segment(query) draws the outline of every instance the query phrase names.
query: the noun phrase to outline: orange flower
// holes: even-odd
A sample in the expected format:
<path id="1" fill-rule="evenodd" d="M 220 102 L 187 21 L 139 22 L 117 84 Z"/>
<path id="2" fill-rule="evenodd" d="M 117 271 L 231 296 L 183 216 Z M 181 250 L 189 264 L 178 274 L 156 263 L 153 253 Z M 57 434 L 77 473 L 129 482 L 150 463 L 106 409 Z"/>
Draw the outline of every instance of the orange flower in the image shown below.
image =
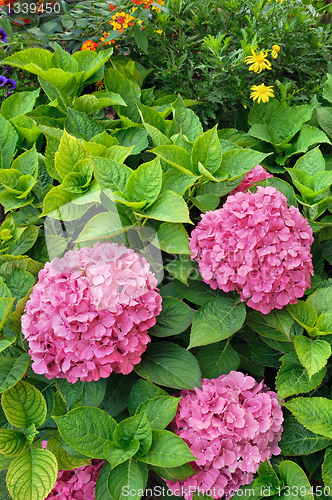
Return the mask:
<path id="1" fill-rule="evenodd" d="M 103 34 L 103 35 L 100 39 L 100 41 L 104 43 L 106 45 L 110 45 L 115 44 L 115 40 L 113 39 L 109 41 L 104 42 L 110 34 L 111 33 L 108 33 L 104 31 Z"/>
<path id="2" fill-rule="evenodd" d="M 30 24 L 31 22 L 31 20 L 27 18 L 15 18 L 24 22 L 24 24 Z M 21 26 L 21 23 L 14 21 L 13 24 L 19 26 Z"/>
<path id="3" fill-rule="evenodd" d="M 133 5 L 144 5 L 145 9 L 148 9 L 154 2 L 154 0 L 133 0 L 131 1 L 135 4 Z"/>
<path id="4" fill-rule="evenodd" d="M 91 40 L 88 40 L 84 42 L 81 48 L 82 52 L 84 50 L 90 50 L 95 51 L 98 46 L 99 45 L 95 42 Z"/>
<path id="5" fill-rule="evenodd" d="M 113 26 L 113 31 L 114 31 L 118 30 L 121 35 L 125 29 L 133 25 L 132 19 L 136 19 L 125 12 L 121 12 L 121 13 L 113 15 L 112 17 L 112 21 L 110 21 L 109 25 Z"/>

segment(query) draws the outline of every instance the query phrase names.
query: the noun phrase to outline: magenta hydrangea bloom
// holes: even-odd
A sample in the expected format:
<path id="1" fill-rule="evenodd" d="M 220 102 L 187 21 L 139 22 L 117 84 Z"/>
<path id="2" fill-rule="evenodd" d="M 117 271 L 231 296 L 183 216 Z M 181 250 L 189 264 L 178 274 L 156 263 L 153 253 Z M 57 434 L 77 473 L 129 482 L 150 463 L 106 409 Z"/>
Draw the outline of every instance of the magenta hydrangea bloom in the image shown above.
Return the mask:
<path id="1" fill-rule="evenodd" d="M 150 270 L 148 262 L 132 250 L 114 243 L 96 243 L 93 248 L 87 247 L 67 252 L 61 259 L 56 258 L 45 266 L 39 273 L 39 282 L 35 285 L 22 317 L 22 331 L 29 344 L 29 353 L 33 359 L 32 369 L 39 374 L 44 374 L 49 379 L 54 377 L 65 378 L 72 383 L 78 380 L 89 381 L 107 377 L 113 372 L 127 374 L 133 370 L 133 366 L 139 363 L 150 339 L 146 331 L 156 323 L 156 317 L 161 311 L 161 297 L 156 289 L 157 280 Z"/>
<path id="2" fill-rule="evenodd" d="M 255 167 L 247 173 L 241 183 L 232 191 L 228 194 L 232 195 L 236 194 L 238 192 L 243 192 L 247 191 L 248 188 L 254 185 L 254 183 L 259 182 L 266 179 L 267 178 L 273 177 L 273 175 L 267 172 L 261 165 L 258 165 Z"/>
<path id="3" fill-rule="evenodd" d="M 202 219 L 191 234 L 190 243 L 192 258 L 199 262 L 199 269 L 204 281 L 214 289 L 219 288 L 226 292 L 236 289 L 240 295 L 242 301 L 248 300 L 247 305 L 265 314 L 275 308 L 280 309 L 287 304 L 294 304 L 310 285 L 310 277 L 313 273 L 312 256 L 309 249 L 313 241 L 312 230 L 307 221 L 294 206 L 287 207 L 287 198 L 274 188 L 258 186 L 256 193 L 249 192 L 240 192 L 228 197 L 222 208 L 202 215 Z"/>
<path id="4" fill-rule="evenodd" d="M 98 476 L 104 462 L 100 460 L 92 460 L 92 465 L 86 465 L 74 470 L 66 471 L 59 471 L 58 474 L 57 480 L 54 487 L 45 500 L 95 500 L 95 487 Z"/>
<path id="5" fill-rule="evenodd" d="M 269 390 L 263 382 L 258 383 L 250 376 L 246 376 L 240 372 L 232 371 L 227 375 L 223 375 L 216 379 L 202 379 L 202 389 L 182 390 L 179 396 L 183 396 L 179 403 L 177 412 L 171 426 L 174 430 L 187 444 L 197 460 L 190 464 L 197 473 L 186 479 L 175 482 L 166 480 L 168 488 L 176 495 L 191 499 L 194 492 L 201 494 L 205 493 L 215 499 L 225 496 L 228 498 L 242 486 L 251 483 L 260 463 L 281 452 L 278 443 L 281 437 L 283 417 L 277 394 Z"/>

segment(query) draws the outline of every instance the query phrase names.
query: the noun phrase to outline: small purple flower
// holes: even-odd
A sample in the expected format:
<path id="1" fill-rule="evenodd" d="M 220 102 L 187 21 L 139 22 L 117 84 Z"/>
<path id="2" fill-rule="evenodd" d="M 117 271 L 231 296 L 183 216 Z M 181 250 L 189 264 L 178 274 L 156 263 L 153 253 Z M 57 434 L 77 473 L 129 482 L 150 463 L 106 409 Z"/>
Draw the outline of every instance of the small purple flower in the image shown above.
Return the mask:
<path id="1" fill-rule="evenodd" d="M 8 89 L 12 90 L 16 88 L 17 82 L 13 79 L 7 79 L 7 80 L 6 84 Z"/>
<path id="2" fill-rule="evenodd" d="M 4 86 L 7 82 L 8 81 L 6 77 L 4 76 L 0 76 L 0 87 Z"/>
<path id="3" fill-rule="evenodd" d="M 5 42 L 7 42 L 8 38 L 8 36 L 5 31 L 1 28 L 0 29 L 0 41 Z"/>

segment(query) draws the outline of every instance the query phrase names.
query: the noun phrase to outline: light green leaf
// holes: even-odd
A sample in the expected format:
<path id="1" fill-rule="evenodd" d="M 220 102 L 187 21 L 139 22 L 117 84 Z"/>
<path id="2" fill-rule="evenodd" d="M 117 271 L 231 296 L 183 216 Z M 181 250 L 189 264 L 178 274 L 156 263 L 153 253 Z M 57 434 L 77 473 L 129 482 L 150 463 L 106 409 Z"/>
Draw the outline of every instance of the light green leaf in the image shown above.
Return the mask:
<path id="1" fill-rule="evenodd" d="M 227 338 L 235 332 L 240 329 L 244 322 L 246 315 L 245 305 L 241 302 L 237 304 L 234 299 L 226 297 L 217 297 L 207 301 L 199 310 L 194 317 L 192 324 L 189 348 L 205 345 L 218 342 Z"/>
<path id="2" fill-rule="evenodd" d="M 1 154 L 0 163 L 0 167 L 6 169 L 10 168 L 11 161 L 15 150 L 18 137 L 14 127 L 4 118 L 0 114 L 0 150 Z"/>
<path id="3" fill-rule="evenodd" d="M 25 114 L 29 112 L 33 109 L 35 102 L 40 93 L 40 89 L 30 92 L 22 92 L 16 93 L 10 96 L 2 102 L 1 110 L 1 114 L 5 119 L 9 120 L 17 116 Z"/>
<path id="4" fill-rule="evenodd" d="M 156 323 L 149 331 L 149 334 L 157 337 L 166 337 L 179 334 L 187 329 L 191 323 L 196 311 L 192 309 L 186 304 L 177 298 L 169 297 L 163 297 L 161 313 L 158 315 Z"/>
<path id="5" fill-rule="evenodd" d="M 217 130 L 217 124 L 213 129 L 209 130 L 202 135 L 197 138 L 193 146 L 192 153 L 192 163 L 194 172 L 199 173 L 198 168 L 199 161 L 204 167 L 208 171 L 213 174 L 220 167 L 222 156 L 222 150 L 220 142 L 218 137 Z"/>
<path id="6" fill-rule="evenodd" d="M 189 242 L 189 238 L 187 233 L 185 229 L 182 224 L 172 223 L 165 222 L 160 225 L 158 231 L 157 229 L 157 234 L 159 246 L 160 249 L 166 252 L 174 254 L 190 254 Z"/>
<path id="7" fill-rule="evenodd" d="M 291 461 L 283 461 L 279 467 L 279 471 L 280 479 L 285 482 L 283 483 L 291 489 L 289 491 L 295 491 L 291 488 L 296 488 L 296 491 L 299 491 L 299 495 L 292 495 L 295 500 L 299 499 L 302 500 L 314 500 L 314 496 L 308 492 L 310 492 L 311 486 L 307 477 L 303 470 L 295 463 Z M 284 495 L 281 490 L 280 498 L 284 499 L 287 498 L 287 491 Z M 300 493 L 303 489 L 304 494 Z"/>
<path id="8" fill-rule="evenodd" d="M 248 312 L 246 320 L 249 327 L 263 336 L 275 340 L 282 341 L 290 340 L 291 329 L 294 322 L 293 318 L 287 310 L 284 308 L 280 310 L 275 309 L 266 315 L 256 311 L 252 311 Z"/>
<path id="9" fill-rule="evenodd" d="M 31 63 L 35 64 L 37 60 L 40 69 L 47 70 L 52 67 L 53 54 L 49 51 L 45 49 L 35 48 L 30 48 L 16 53 L 2 61 L 5 65 L 6 64 L 14 66 L 24 69 L 27 65 Z"/>
<path id="10" fill-rule="evenodd" d="M 294 339 L 294 343 L 297 355 L 302 365 L 307 369 L 309 378 L 310 380 L 313 375 L 318 372 L 326 365 L 327 361 L 331 354 L 331 345 L 327 342 L 323 340 L 314 340 L 304 336 L 300 335 Z"/>
<path id="11" fill-rule="evenodd" d="M 140 414 L 144 412 L 150 424 L 152 430 L 161 430 L 165 428 L 173 419 L 177 410 L 178 404 L 181 398 L 177 398 L 169 396 L 158 396 L 142 403 L 136 410 L 136 414 Z"/>
<path id="12" fill-rule="evenodd" d="M 0 300 L 0 329 L 1 331 L 5 324 L 5 322 L 11 311 L 12 307 L 14 303 L 14 298 L 10 299 L 12 298 L 1 297 Z"/>
<path id="13" fill-rule="evenodd" d="M 96 179 L 102 190 L 103 189 L 112 189 L 113 191 L 117 191 L 125 193 L 126 187 L 127 182 L 130 176 L 133 172 L 130 168 L 125 165 L 111 159 L 103 158 L 97 158 L 95 157 L 91 159 L 94 169 Z"/>
<path id="14" fill-rule="evenodd" d="M 20 269 L 15 269 L 11 275 L 6 279 L 6 283 L 15 298 L 14 308 L 17 302 L 25 297 L 33 285 L 34 285 L 35 281 L 34 277 L 29 273 Z"/>
<path id="15" fill-rule="evenodd" d="M 89 460 L 76 458 L 70 455 L 62 446 L 63 442 L 58 432 L 50 436 L 47 443 L 47 450 L 53 453 L 56 458 L 58 464 L 59 470 L 70 470 L 75 469 L 81 467 L 89 462 Z"/>
<path id="16" fill-rule="evenodd" d="M 332 313 L 332 291 L 331 280 L 326 280 L 328 281 L 323 282 L 321 286 L 313 293 L 309 296 L 306 302 L 312 305 L 317 311 L 318 316 L 327 313 Z"/>
<path id="17" fill-rule="evenodd" d="M 223 153 L 221 166 L 218 170 L 213 173 L 217 176 L 219 172 L 226 173 L 228 174 L 227 182 L 240 178 L 244 174 L 248 172 L 253 168 L 262 162 L 265 158 L 272 153 L 260 153 L 260 152 L 248 149 L 238 149 L 236 150 L 231 150 Z"/>
<path id="18" fill-rule="evenodd" d="M 57 462 L 55 456 L 50 452 L 46 450 L 35 448 L 30 448 L 14 460 L 9 466 L 6 481 L 7 487 L 12 497 L 16 500 L 42 500 L 48 496 L 54 485 L 57 478 L 58 470 Z"/>
<path id="19" fill-rule="evenodd" d="M 106 239 L 116 235 L 123 234 L 124 232 L 124 227 L 122 223 L 118 214 L 113 212 L 106 212 L 97 214 L 93 217 L 89 221 L 84 227 L 78 237 L 75 243 L 85 243 L 90 241 Z"/>
<path id="20" fill-rule="evenodd" d="M 155 127 L 145 122 L 143 122 L 146 131 L 151 138 L 154 147 L 162 146 L 166 145 L 170 145 L 172 144 L 170 140 L 167 136 L 163 134 Z"/>
<path id="21" fill-rule="evenodd" d="M 317 320 L 313 334 L 318 335 L 324 335 L 331 334 L 332 332 L 332 313 L 326 313 L 321 315 L 320 315 Z"/>
<path id="22" fill-rule="evenodd" d="M 111 465 L 112 469 L 129 459 L 134 455 L 135 455 L 138 450 L 140 446 L 139 439 L 133 438 L 126 448 L 122 447 L 122 448 L 118 447 L 114 442 L 112 442 L 105 446 L 104 451 L 105 456 L 107 460 Z"/>
<path id="23" fill-rule="evenodd" d="M 174 433 L 164 430 L 154 430 L 152 433 L 153 438 L 151 448 L 140 460 L 146 463 L 157 466 L 166 467 L 176 467 L 196 459 L 182 439 Z"/>
<path id="24" fill-rule="evenodd" d="M 28 175 L 28 174 L 37 179 L 38 169 L 38 157 L 35 144 L 30 150 L 26 151 L 15 159 L 12 164 L 12 168 L 22 172 L 22 174 Z"/>
<path id="25" fill-rule="evenodd" d="M 14 457 L 20 454 L 24 449 L 27 443 L 26 437 L 23 432 L 17 430 L 9 429 L 2 429 L 0 432 L 0 453 L 10 457 Z"/>
<path id="26" fill-rule="evenodd" d="M 89 407 L 79 407 L 60 417 L 53 417 L 57 424 L 60 434 L 66 442 L 85 455 L 95 458 L 104 458 L 103 448 L 112 440 L 113 433 L 116 427 L 116 423 L 114 419 L 105 412 L 97 408 Z"/>
<path id="27" fill-rule="evenodd" d="M 325 162 L 323 156 L 318 147 L 311 150 L 307 153 L 298 159 L 294 166 L 295 169 L 304 171 L 312 178 L 316 174 L 320 172 L 324 172 L 325 168 Z"/>
<path id="28" fill-rule="evenodd" d="M 161 477 L 167 480 L 176 481 L 185 479 L 191 476 L 195 473 L 194 469 L 188 464 L 183 465 L 178 467 L 166 467 L 150 466 L 149 468 L 155 472 Z"/>
<path id="29" fill-rule="evenodd" d="M 312 331 L 317 320 L 317 312 L 314 306 L 312 306 L 309 302 L 299 301 L 295 304 L 291 305 L 287 305 L 287 309 L 294 319 L 309 332 Z"/>
<path id="30" fill-rule="evenodd" d="M 179 146 L 171 145 L 163 145 L 155 148 L 150 151 L 155 154 L 171 165 L 179 170 L 183 173 L 188 175 L 197 173 L 199 172 L 194 172 L 191 160 L 190 154 L 183 148 Z"/>
<path id="31" fill-rule="evenodd" d="M 141 128 L 135 127 L 128 127 L 117 130 L 112 136 L 117 139 L 121 145 L 121 146 L 128 147 L 134 146 L 134 148 L 131 152 L 132 155 L 135 155 L 146 149 L 148 146 L 148 135 L 146 130 Z"/>
<path id="32" fill-rule="evenodd" d="M 196 354 L 196 358 L 199 364 L 203 378 L 215 379 L 221 375 L 226 374 L 233 370 L 237 370 L 240 365 L 240 357 L 236 351 L 232 347 L 228 340 L 212 344 L 204 347 Z"/>
<path id="33" fill-rule="evenodd" d="M 322 381 L 326 373 L 326 367 L 323 368 L 309 379 L 308 372 L 300 363 L 296 354 L 292 352 L 284 355 L 281 359 L 282 365 L 278 372 L 276 379 L 276 386 L 278 395 L 281 400 L 292 395 L 296 394 L 309 392 L 317 387 Z"/>
<path id="34" fill-rule="evenodd" d="M 58 174 L 63 179 L 68 173 L 72 172 L 75 165 L 81 160 L 86 158 L 87 156 L 86 152 L 85 152 L 83 143 L 75 137 L 68 134 L 66 130 L 65 130 L 61 138 L 58 152 L 55 155 L 55 167 Z"/>
<path id="35" fill-rule="evenodd" d="M 13 255 L 17 256 L 22 255 L 28 251 L 35 243 L 37 239 L 38 235 L 38 227 L 34 225 L 27 226 L 18 239 L 14 241 L 9 243 L 9 252 Z"/>
<path id="36" fill-rule="evenodd" d="M 288 409 L 303 426 L 313 432 L 327 437 L 332 438 L 332 424 L 331 420 L 332 404 L 332 400 L 321 397 L 316 397 L 310 398 L 298 397 L 300 398 L 295 398 L 283 405 Z"/>
<path id="37" fill-rule="evenodd" d="M 113 47 L 112 47 L 98 53 L 98 54 L 92 51 L 78 51 L 74 53 L 72 57 L 75 59 L 78 65 L 78 70 L 84 72 L 83 79 L 86 85 L 97 82 L 100 78 L 95 76 L 98 75 L 98 71 L 105 63 L 109 59 L 113 52 Z"/>
<path id="38" fill-rule="evenodd" d="M 52 211 L 56 215 L 61 218 L 61 208 L 72 201 L 75 195 L 61 188 L 61 186 L 56 186 L 49 191 L 46 195 L 43 202 L 43 211 L 42 215 L 49 215 L 53 216 Z"/>
<path id="39" fill-rule="evenodd" d="M 149 162 L 141 164 L 137 169 L 132 172 L 127 182 L 126 190 L 128 196 L 131 201 L 141 201 L 145 200 L 148 204 L 152 204 L 158 196 L 160 192 L 162 181 L 162 170 L 159 158 L 157 158 Z"/>
<path id="40" fill-rule="evenodd" d="M 173 115 L 173 120 L 169 130 L 169 135 L 170 137 L 180 132 L 187 137 L 190 142 L 194 142 L 200 135 L 203 135 L 203 128 L 197 115 L 191 110 L 187 108 L 185 104 L 180 95 L 179 95 L 175 102 L 172 103 Z"/>
<path id="41" fill-rule="evenodd" d="M 167 392 L 152 383 L 142 379 L 139 379 L 133 386 L 130 392 L 128 403 L 128 408 L 130 415 L 134 415 L 136 412 L 138 407 L 144 402 L 155 398 L 161 396 L 168 396 Z"/>
<path id="42" fill-rule="evenodd" d="M 114 92 L 120 95 L 128 106 L 114 106 L 117 112 L 131 119 L 133 122 L 138 123 L 141 121 L 140 115 L 136 105 L 135 100 L 139 101 L 141 93 L 140 87 L 135 83 L 127 78 L 119 71 L 109 68 L 105 74 L 105 85 L 106 89 L 110 92 Z"/>
<path id="43" fill-rule="evenodd" d="M 143 355 L 141 363 L 135 366 L 135 370 L 138 375 L 154 383 L 173 388 L 180 389 L 186 388 L 191 389 L 201 386 L 200 375 L 198 364 L 194 356 L 184 349 L 170 342 L 159 342 L 155 344 L 150 344 Z"/>
<path id="44" fill-rule="evenodd" d="M 166 121 L 158 111 L 142 104 L 137 104 L 143 123 L 147 123 L 157 129 L 166 137 L 168 133 Z"/>
<path id="45" fill-rule="evenodd" d="M 332 488 L 332 447 L 330 447 L 326 449 L 324 457 L 324 461 L 322 465 L 322 472 L 324 483 L 324 484 L 331 492 Z"/>
<path id="46" fill-rule="evenodd" d="M 293 456 L 296 455 L 307 455 L 326 448 L 328 446 L 332 446 L 332 440 L 321 435 L 312 432 L 299 423 L 293 415 L 289 415 L 283 422 L 283 431 L 281 440 L 278 444 L 281 448 L 283 455 Z"/>
<path id="47" fill-rule="evenodd" d="M 31 359 L 27 353 L 23 353 L 19 358 L 5 357 L 1 358 L 0 381 L 0 393 L 6 391 L 12 387 L 23 377 L 26 372 L 29 363 Z"/>
<path id="48" fill-rule="evenodd" d="M 122 420 L 117 426 L 113 435 L 113 439 L 116 446 L 123 449 L 128 449 L 133 439 L 137 439 L 140 443 L 139 453 L 138 456 L 144 455 L 150 448 L 152 440 L 152 431 L 149 422 L 145 413 L 141 413 Z"/>
<path id="49" fill-rule="evenodd" d="M 139 500 L 143 494 L 144 483 L 140 468 L 137 463 L 132 457 L 130 459 L 114 468 L 110 473 L 108 479 L 108 488 L 112 498 L 115 500 L 127 500 L 126 490 L 132 491 L 131 500 Z"/>
<path id="50" fill-rule="evenodd" d="M 148 218 L 169 222 L 182 223 L 187 223 L 192 224 L 189 218 L 189 211 L 187 206 L 183 198 L 175 193 L 167 190 L 161 193 L 154 203 L 148 208 L 144 212 L 144 216 Z"/>
<path id="51" fill-rule="evenodd" d="M 87 115 L 85 113 L 68 108 L 68 116 L 65 122 L 65 127 L 68 132 L 74 136 L 78 138 L 82 138 L 86 140 L 89 140 L 96 135 L 103 132 L 104 128 L 95 120 Z"/>
<path id="52" fill-rule="evenodd" d="M 46 402 L 41 392 L 34 386 L 26 382 L 20 381 L 8 390 L 2 395 L 1 402 L 4 411 L 9 422 L 13 425 L 20 428 L 27 429 L 31 424 L 35 424 L 37 428 L 41 426 L 45 420 L 47 412 Z"/>
<path id="53" fill-rule="evenodd" d="M 11 345 L 15 342 L 16 338 L 15 336 L 7 336 L 9 337 L 3 338 L 0 341 L 0 352 L 1 352 Z"/>

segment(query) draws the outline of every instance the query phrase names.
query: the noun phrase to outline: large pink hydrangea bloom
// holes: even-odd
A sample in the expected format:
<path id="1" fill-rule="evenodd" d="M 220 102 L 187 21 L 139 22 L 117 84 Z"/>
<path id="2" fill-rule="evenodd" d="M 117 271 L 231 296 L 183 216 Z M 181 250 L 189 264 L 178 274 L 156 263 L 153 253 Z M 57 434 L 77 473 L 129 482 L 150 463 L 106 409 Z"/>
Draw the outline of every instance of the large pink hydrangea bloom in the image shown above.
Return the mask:
<path id="1" fill-rule="evenodd" d="M 280 309 L 287 304 L 294 304 L 310 285 L 310 276 L 313 272 L 310 247 L 313 242 L 312 230 L 307 221 L 294 206 L 287 207 L 287 198 L 273 187 L 264 188 L 259 186 L 256 193 L 249 192 L 240 192 L 228 197 L 222 208 L 202 215 L 202 219 L 191 234 L 190 243 L 192 258 L 199 262 L 199 269 L 204 281 L 214 289 L 219 288 L 226 292 L 236 289 L 240 295 L 242 301 L 248 300 L 247 305 L 265 314 L 276 308 Z"/>
<path id="2" fill-rule="evenodd" d="M 267 172 L 261 165 L 258 165 L 255 167 L 247 173 L 241 183 L 234 190 L 230 192 L 230 195 L 234 195 L 238 192 L 243 192 L 247 191 L 248 188 L 254 185 L 254 183 L 259 182 L 266 179 L 267 178 L 273 177 L 273 175 Z"/>
<path id="3" fill-rule="evenodd" d="M 269 390 L 262 382 L 258 383 L 250 376 L 245 376 L 240 372 L 232 371 L 227 375 L 223 375 L 216 379 L 202 379 L 202 390 L 181 390 L 182 397 L 175 417 L 171 424 L 174 430 L 187 444 L 197 460 L 191 464 L 196 473 L 187 479 L 175 482 L 166 480 L 168 488 L 176 495 L 191 499 L 194 492 L 201 494 L 205 493 L 216 499 L 225 495 L 227 499 L 243 485 L 251 483 L 260 463 L 281 452 L 278 443 L 281 437 L 283 417 L 277 394 Z"/>
<path id="4" fill-rule="evenodd" d="M 88 247 L 67 252 L 61 259 L 56 258 L 45 266 L 39 273 L 39 282 L 35 285 L 22 317 L 22 331 L 29 344 L 29 353 L 33 359 L 32 369 L 39 374 L 44 374 L 49 379 L 54 377 L 65 378 L 72 383 L 78 380 L 90 381 L 109 376 L 111 372 L 127 374 L 133 370 L 133 366 L 139 363 L 150 339 L 146 331 L 156 323 L 156 317 L 161 311 L 161 297 L 156 290 L 157 280 L 150 270 L 148 262 L 132 250 L 114 243 L 97 243 L 92 248 Z"/>
<path id="5" fill-rule="evenodd" d="M 45 500 L 95 500 L 95 487 L 98 476 L 104 462 L 99 460 L 92 460 L 92 465 L 86 465 L 74 470 L 66 471 L 59 471 L 58 474 L 57 480 L 54 487 Z"/>

